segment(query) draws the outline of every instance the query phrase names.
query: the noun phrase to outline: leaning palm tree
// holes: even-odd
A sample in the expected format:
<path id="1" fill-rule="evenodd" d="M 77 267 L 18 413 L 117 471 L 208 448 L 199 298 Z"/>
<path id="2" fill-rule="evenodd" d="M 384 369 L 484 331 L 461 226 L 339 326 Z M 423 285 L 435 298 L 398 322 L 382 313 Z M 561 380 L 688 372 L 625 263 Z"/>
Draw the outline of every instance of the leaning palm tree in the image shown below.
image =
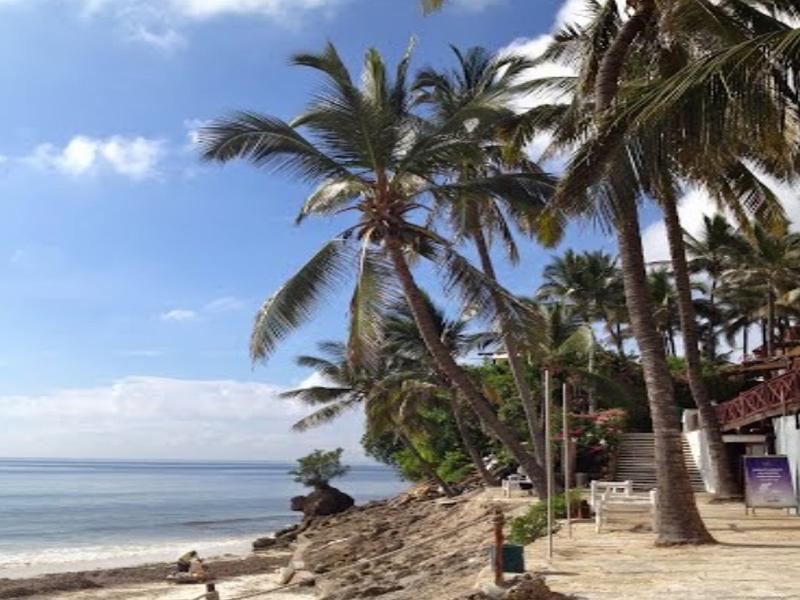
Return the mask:
<path id="1" fill-rule="evenodd" d="M 476 120 L 471 124 L 476 133 L 483 132 L 482 148 L 485 154 L 477 157 L 465 155 L 457 166 L 459 180 L 467 181 L 477 176 L 482 177 L 511 168 L 522 168 L 538 176 L 542 184 L 539 204 L 515 202 L 513 198 L 489 195 L 464 194 L 455 198 L 447 197 L 437 205 L 438 212 L 442 213 L 449 229 L 457 241 L 466 241 L 473 245 L 485 276 L 496 283 L 498 279 L 491 253 L 492 242 L 500 240 L 510 263 L 515 264 L 520 260 L 514 233 L 533 235 L 539 232 L 550 241 L 559 235 L 555 223 L 547 232 L 539 221 L 553 181 L 532 162 L 520 159 L 511 165 L 504 161 L 498 143 L 497 115 L 510 116 L 509 102 L 520 89 L 518 83 L 519 75 L 530 67 L 530 62 L 523 58 L 511 56 L 494 56 L 484 48 L 474 47 L 466 51 L 451 47 L 459 66 L 452 70 L 437 71 L 431 67 L 418 72 L 413 88 L 417 93 L 417 102 L 431 109 L 439 123 L 449 122 L 467 105 L 477 102 L 495 106 L 497 111 L 488 126 Z M 492 293 L 495 311 L 501 316 L 498 322 L 513 379 L 519 395 L 538 460 L 542 464 L 545 451 L 544 433 L 540 420 L 539 403 L 533 394 L 526 377 L 524 359 L 519 347 L 519 333 L 512 320 L 503 318 L 506 312 L 503 294 Z"/>
<path id="2" fill-rule="evenodd" d="M 288 123 L 277 118 L 249 112 L 218 119 L 201 131 L 200 141 L 205 159 L 224 162 L 243 158 L 260 167 L 271 167 L 319 185 L 302 205 L 298 221 L 311 216 L 357 215 L 357 220 L 322 248 L 263 305 L 256 318 L 250 345 L 253 360 L 267 360 L 280 340 L 305 321 L 329 291 L 354 271 L 356 283 L 350 306 L 349 357 L 355 364 L 376 355 L 382 336 L 378 314 L 389 299 L 395 300 L 397 286 L 405 296 L 426 346 L 440 372 L 454 385 L 487 427 L 544 490 L 542 467 L 508 427 L 437 336 L 436 326 L 408 261 L 413 256 L 432 262 L 443 277 L 448 293 L 459 294 L 466 306 L 478 307 L 483 316 L 498 318 L 491 295 L 497 292 L 507 298 L 503 319 L 517 320 L 524 327 L 532 316 L 528 310 L 461 256 L 449 241 L 414 219 L 427 210 L 431 196 L 494 195 L 524 202 L 536 197 L 542 188 L 539 173 L 507 172 L 453 182 L 453 164 L 481 150 L 469 123 L 476 119 L 488 124 L 495 110 L 479 101 L 467 104 L 447 122 L 433 124 L 411 110 L 406 82 L 410 51 L 401 60 L 392 79 L 378 51 L 368 50 L 360 83 L 356 84 L 335 48 L 329 44 L 323 53 L 295 55 L 292 63 L 314 69 L 325 77 L 325 85 L 303 113 Z"/>
<path id="3" fill-rule="evenodd" d="M 348 411 L 365 403 L 375 384 L 383 375 L 386 368 L 384 363 L 376 361 L 368 366 L 352 365 L 347 359 L 346 345 L 340 342 L 327 341 L 318 343 L 319 355 L 302 355 L 295 358 L 298 366 L 312 369 L 324 379 L 322 383 L 286 391 L 280 395 L 284 398 L 298 400 L 310 406 L 317 407 L 314 412 L 293 424 L 292 428 L 297 431 L 303 431 L 332 421 Z"/>
<path id="4" fill-rule="evenodd" d="M 690 386 L 708 436 L 721 496 L 731 495 L 735 489 L 726 461 L 721 434 L 708 393 L 703 384 L 691 287 L 677 208 L 678 189 L 685 180 L 704 185 L 744 222 L 748 212 L 775 226 L 785 219 L 773 192 L 751 171 L 751 162 L 776 174 L 785 173 L 794 153 L 791 147 L 782 142 L 781 107 L 774 99 L 774 81 L 753 86 L 747 82 L 751 108 L 760 108 L 726 128 L 724 137 L 692 137 L 703 121 L 711 121 L 719 132 L 717 111 L 685 105 L 685 111 L 661 111 L 647 127 L 634 126 L 651 87 L 658 89 L 661 82 L 670 81 L 674 88 L 685 88 L 682 80 L 671 75 L 703 60 L 702 54 L 761 34 L 762 29 L 785 27 L 769 13 L 769 2 L 752 1 L 750 10 L 742 12 L 740 2 L 719 4 L 684 0 L 669 1 L 637 0 L 630 3 L 635 13 L 628 19 L 621 19 L 613 2 L 599 8 L 595 22 L 586 29 L 574 28 L 557 37 L 549 56 L 581 57 L 576 48 L 586 48 L 577 85 L 583 102 L 561 112 L 571 117 L 572 126 L 562 125 L 559 138 L 582 142 L 555 196 L 569 200 L 591 188 L 614 223 L 630 221 L 628 245 L 641 254 L 636 201 L 644 194 L 657 200 L 663 209 L 676 287 Z M 655 356 L 653 375 L 666 400 L 668 370 L 664 361 Z M 695 513 L 684 519 L 682 525 L 700 541 L 710 539 Z M 689 502 L 690 489 L 676 461 L 675 472 L 682 484 L 671 486 Z M 709 98 L 718 99 L 736 86 L 724 78 Z M 644 274 L 637 269 L 638 287 L 644 292 Z M 635 333 L 649 327 L 645 320 L 633 327 Z M 628 276 L 631 262 L 620 252 Z M 590 111 L 592 118 L 581 121 L 577 117 Z M 669 414 L 663 428 L 672 429 Z M 676 438 L 669 443 L 676 450 L 680 440 Z M 644 358 L 650 361 L 649 350 L 642 348 Z M 654 428 L 661 429 L 660 418 Z M 643 320 L 649 311 L 641 311 Z"/>
<path id="5" fill-rule="evenodd" d="M 405 302 L 399 302 L 389 310 L 386 316 L 384 351 L 395 373 L 394 379 L 401 382 L 414 381 L 420 386 L 424 384 L 438 386 L 440 396 L 444 398 L 453 416 L 463 446 L 473 463 L 476 470 L 487 486 L 498 486 L 497 478 L 488 470 L 469 429 L 467 415 L 472 414 L 471 410 L 465 410 L 459 392 L 437 370 L 426 347 L 412 314 Z M 481 338 L 481 334 L 467 334 L 470 319 L 465 318 L 449 319 L 442 308 L 438 306 L 426 295 L 429 310 L 435 321 L 439 337 L 455 357 L 462 357 L 475 347 L 476 342 Z"/>

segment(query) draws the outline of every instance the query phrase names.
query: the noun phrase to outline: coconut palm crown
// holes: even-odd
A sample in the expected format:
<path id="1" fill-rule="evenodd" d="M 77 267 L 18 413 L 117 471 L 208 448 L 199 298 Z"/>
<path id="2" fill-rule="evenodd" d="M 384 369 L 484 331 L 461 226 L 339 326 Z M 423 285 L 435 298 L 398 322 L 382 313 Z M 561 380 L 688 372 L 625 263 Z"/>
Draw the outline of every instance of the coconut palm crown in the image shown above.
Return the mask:
<path id="1" fill-rule="evenodd" d="M 374 49 L 367 51 L 359 84 L 355 82 L 333 45 L 329 44 L 322 53 L 293 56 L 292 64 L 310 68 L 322 75 L 325 82 L 304 112 L 290 121 L 245 111 L 215 121 L 201 131 L 200 142 L 204 159 L 222 162 L 244 159 L 259 167 L 269 167 L 318 186 L 300 208 L 299 223 L 311 216 L 327 217 L 350 212 L 356 221 L 327 243 L 259 309 L 249 347 L 254 360 L 267 360 L 281 340 L 309 319 L 324 296 L 355 271 L 356 282 L 350 305 L 348 358 L 354 365 L 376 355 L 382 339 L 380 312 L 403 291 L 437 367 L 458 388 L 487 425 L 535 479 L 542 469 L 514 436 L 439 339 L 434 322 L 412 272 L 408 259 L 420 257 L 433 263 L 443 278 L 446 292 L 459 295 L 465 306 L 494 321 L 498 315 L 491 295 L 500 294 L 505 298 L 503 320 L 517 320 L 524 327 L 534 314 L 457 252 L 451 242 L 420 222 L 432 203 L 454 198 L 495 196 L 508 202 L 542 204 L 551 190 L 550 179 L 539 172 L 498 172 L 466 179 L 454 177 L 453 166 L 471 155 L 482 154 L 483 127 L 491 127 L 498 112 L 495 102 L 479 97 L 461 107 L 448 120 L 431 122 L 412 109 L 406 80 L 412 51 L 407 51 L 391 77 L 380 54 Z"/>

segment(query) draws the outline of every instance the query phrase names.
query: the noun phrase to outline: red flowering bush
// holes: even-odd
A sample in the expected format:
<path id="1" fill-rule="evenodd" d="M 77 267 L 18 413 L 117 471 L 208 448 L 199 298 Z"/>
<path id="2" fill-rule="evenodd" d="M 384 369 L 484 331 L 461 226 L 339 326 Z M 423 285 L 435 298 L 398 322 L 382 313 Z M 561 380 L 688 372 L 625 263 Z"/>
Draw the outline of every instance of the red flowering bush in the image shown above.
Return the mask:
<path id="1" fill-rule="evenodd" d="M 594 413 L 570 414 L 570 426 L 569 437 L 576 443 L 576 469 L 583 472 L 596 473 L 602 471 L 609 459 L 618 446 L 627 421 L 627 414 L 623 409 L 616 408 Z M 563 431 L 559 431 L 556 438 L 563 441 Z"/>

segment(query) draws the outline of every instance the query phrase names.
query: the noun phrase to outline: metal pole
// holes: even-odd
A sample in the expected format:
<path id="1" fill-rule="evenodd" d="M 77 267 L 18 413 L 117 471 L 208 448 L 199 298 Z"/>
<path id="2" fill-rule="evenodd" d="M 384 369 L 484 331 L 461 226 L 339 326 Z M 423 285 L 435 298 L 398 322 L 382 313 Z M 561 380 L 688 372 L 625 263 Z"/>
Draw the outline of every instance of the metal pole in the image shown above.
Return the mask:
<path id="1" fill-rule="evenodd" d="M 503 531 L 504 523 L 504 514 L 499 508 L 495 508 L 494 525 L 494 536 L 495 550 L 494 563 L 495 585 L 502 586 L 504 579 L 504 563 L 503 559 L 504 537 Z"/>
<path id="2" fill-rule="evenodd" d="M 551 420 L 550 416 L 551 410 L 550 371 L 545 369 L 544 389 L 545 393 L 544 404 L 545 430 L 545 453 L 547 518 L 548 535 L 547 556 L 548 560 L 551 560 L 553 556 L 553 500 L 552 496 L 553 484 Z"/>
<path id="3" fill-rule="evenodd" d="M 562 406 L 563 454 L 564 487 L 565 493 L 566 521 L 568 537 L 572 539 L 571 509 L 570 486 L 570 475 L 571 441 L 568 413 L 569 397 L 569 388 L 567 383 L 562 384 Z"/>

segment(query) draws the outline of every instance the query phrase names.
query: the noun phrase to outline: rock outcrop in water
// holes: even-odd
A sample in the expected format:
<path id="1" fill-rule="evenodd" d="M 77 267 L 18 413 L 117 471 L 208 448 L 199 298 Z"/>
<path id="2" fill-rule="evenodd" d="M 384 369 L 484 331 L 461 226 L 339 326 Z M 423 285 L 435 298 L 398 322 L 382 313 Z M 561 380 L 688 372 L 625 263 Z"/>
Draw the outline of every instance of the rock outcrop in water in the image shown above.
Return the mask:
<path id="1" fill-rule="evenodd" d="M 347 494 L 330 485 L 318 486 L 314 491 L 305 496 L 296 496 L 291 499 L 291 510 L 295 511 L 302 512 L 306 518 L 313 518 L 333 515 L 341 513 L 353 507 L 355 503 L 353 498 Z"/>

